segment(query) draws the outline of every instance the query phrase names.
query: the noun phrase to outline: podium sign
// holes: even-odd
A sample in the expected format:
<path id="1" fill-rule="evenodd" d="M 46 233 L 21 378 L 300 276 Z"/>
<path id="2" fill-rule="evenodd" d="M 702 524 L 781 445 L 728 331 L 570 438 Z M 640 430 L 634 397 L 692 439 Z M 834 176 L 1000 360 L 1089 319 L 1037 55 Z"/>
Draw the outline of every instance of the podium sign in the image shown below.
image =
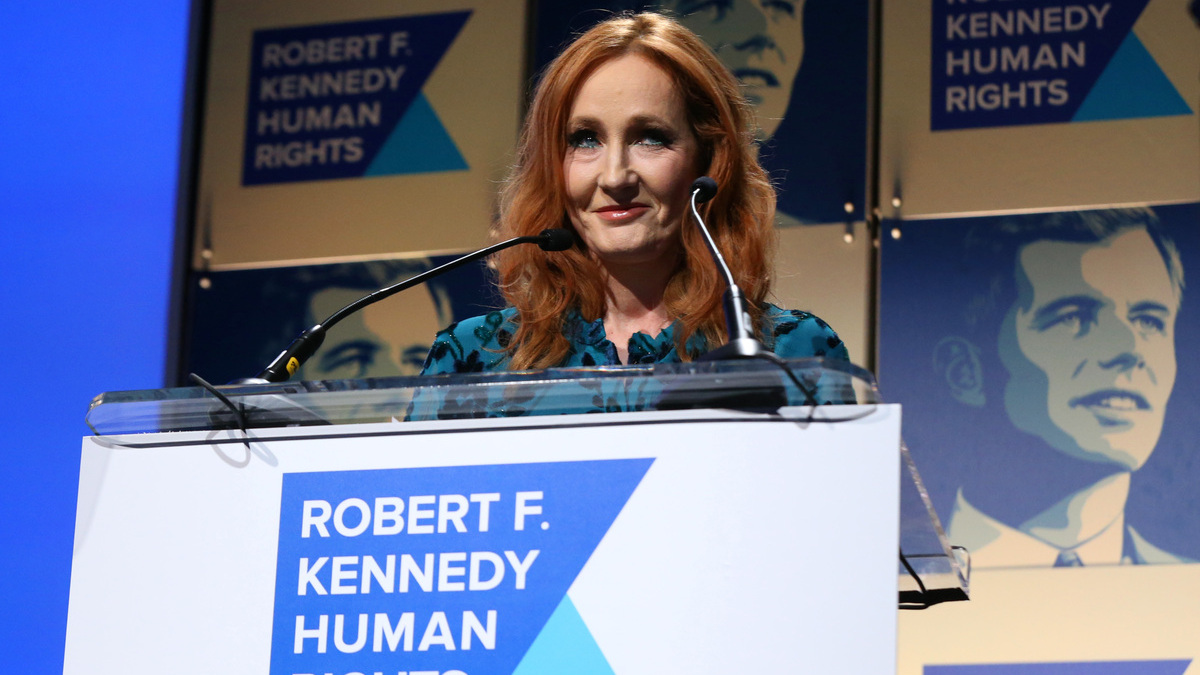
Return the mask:
<path id="1" fill-rule="evenodd" d="M 792 407 L 764 413 L 709 409 L 229 430 L 208 430 L 85 438 L 83 452 L 64 673 L 405 674 L 752 672 L 894 672 L 895 664 L 898 529 L 901 475 L 899 407 L 895 405 Z"/>

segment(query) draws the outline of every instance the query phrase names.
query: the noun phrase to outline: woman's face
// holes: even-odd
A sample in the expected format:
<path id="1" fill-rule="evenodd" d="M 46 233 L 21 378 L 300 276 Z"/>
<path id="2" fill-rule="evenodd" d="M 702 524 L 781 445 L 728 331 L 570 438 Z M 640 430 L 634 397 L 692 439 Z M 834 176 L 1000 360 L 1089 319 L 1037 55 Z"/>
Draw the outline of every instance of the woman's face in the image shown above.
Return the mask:
<path id="1" fill-rule="evenodd" d="M 679 245 L 679 232 L 688 208 L 689 187 L 698 174 L 698 143 L 689 125 L 683 100 L 667 73 L 641 55 L 626 55 L 601 64 L 584 82 L 569 112 L 564 170 L 571 221 L 591 253 L 607 266 L 659 264 L 673 266 Z"/>

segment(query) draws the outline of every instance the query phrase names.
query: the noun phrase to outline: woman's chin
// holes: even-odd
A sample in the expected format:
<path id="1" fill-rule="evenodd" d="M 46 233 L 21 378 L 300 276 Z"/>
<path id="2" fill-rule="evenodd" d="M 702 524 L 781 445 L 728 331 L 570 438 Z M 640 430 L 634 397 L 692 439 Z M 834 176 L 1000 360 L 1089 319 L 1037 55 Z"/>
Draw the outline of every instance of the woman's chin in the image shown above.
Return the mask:
<path id="1" fill-rule="evenodd" d="M 669 246 L 661 245 L 613 245 L 601 247 L 594 247 L 590 249 L 597 260 L 607 266 L 621 266 L 656 265 L 671 257 L 673 252 Z"/>

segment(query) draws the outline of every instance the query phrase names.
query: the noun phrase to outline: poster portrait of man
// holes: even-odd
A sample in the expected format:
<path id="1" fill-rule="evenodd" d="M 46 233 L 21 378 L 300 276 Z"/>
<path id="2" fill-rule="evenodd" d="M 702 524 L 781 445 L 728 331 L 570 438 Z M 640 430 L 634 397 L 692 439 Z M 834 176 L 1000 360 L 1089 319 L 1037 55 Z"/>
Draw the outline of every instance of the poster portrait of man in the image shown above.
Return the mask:
<path id="1" fill-rule="evenodd" d="M 372 292 L 404 280 L 454 258 L 441 256 L 353 261 L 211 272 L 204 287 L 198 291 L 187 368 L 215 384 L 255 375 L 300 332 Z M 467 265 L 421 286 L 411 288 L 348 315 L 330 329 L 320 349 L 292 376 L 297 380 L 331 380 L 418 375 L 437 331 L 454 321 L 496 308 L 500 299 L 490 297 L 483 267 Z"/>
<path id="2" fill-rule="evenodd" d="M 1196 333 L 1188 313 L 1185 262 L 1194 245 L 1195 204 L 904 223 L 904 237 L 885 248 L 880 381 L 886 394 L 905 405 L 905 435 L 933 495 L 951 543 L 969 548 L 975 567 L 1021 567 L 1185 563 L 1196 559 L 1197 508 L 1182 482 L 1196 475 L 1188 436 L 1197 393 L 1190 365 L 1178 357 Z M 934 271 L 917 282 L 914 264 Z"/>
<path id="3" fill-rule="evenodd" d="M 653 10 L 667 13 L 704 38 L 743 86 L 743 92 L 756 111 L 760 159 L 778 186 L 778 221 L 781 226 L 862 220 L 865 187 L 868 3 L 863 0 L 664 0 L 655 3 L 636 0 L 571 0 L 539 5 L 535 19 L 536 32 L 535 73 L 540 71 L 574 35 L 617 12 Z M 846 203 L 852 204 L 852 214 L 845 211 Z"/>

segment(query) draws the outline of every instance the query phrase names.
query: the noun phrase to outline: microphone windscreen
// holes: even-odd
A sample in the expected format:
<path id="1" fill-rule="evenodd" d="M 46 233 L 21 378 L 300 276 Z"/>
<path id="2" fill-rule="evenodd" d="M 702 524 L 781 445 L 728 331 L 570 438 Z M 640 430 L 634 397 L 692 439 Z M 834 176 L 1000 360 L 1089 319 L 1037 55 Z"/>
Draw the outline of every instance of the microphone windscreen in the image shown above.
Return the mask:
<path id="1" fill-rule="evenodd" d="M 539 235 L 538 246 L 545 251 L 561 251 L 569 249 L 574 245 L 574 237 L 571 231 L 564 228 L 544 229 Z"/>
<path id="2" fill-rule="evenodd" d="M 692 183 L 691 192 L 696 196 L 696 203 L 702 203 L 707 201 L 713 197 L 717 191 L 717 184 L 713 179 L 707 176 L 701 176 Z"/>

